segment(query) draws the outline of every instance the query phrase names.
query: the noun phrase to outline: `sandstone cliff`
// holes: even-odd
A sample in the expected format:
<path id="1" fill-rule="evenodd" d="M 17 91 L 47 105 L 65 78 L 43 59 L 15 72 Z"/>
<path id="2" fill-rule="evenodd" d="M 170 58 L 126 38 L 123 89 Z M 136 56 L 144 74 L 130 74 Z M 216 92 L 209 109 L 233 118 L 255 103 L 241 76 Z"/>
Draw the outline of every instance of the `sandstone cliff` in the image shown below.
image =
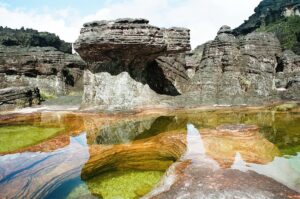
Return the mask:
<path id="1" fill-rule="evenodd" d="M 299 100 L 299 57 L 293 53 L 288 51 L 283 52 L 281 44 L 275 35 L 271 33 L 251 33 L 237 38 L 229 26 L 223 26 L 214 40 L 198 47 L 193 51 L 189 53 L 189 30 L 181 28 L 163 29 L 149 25 L 147 20 L 141 19 L 120 19 L 113 21 L 99 21 L 85 24 L 80 36 L 75 44 L 75 48 L 81 56 L 88 64 L 84 77 L 84 94 L 83 101 L 85 107 L 94 106 L 101 108 L 130 108 L 160 105 L 177 107 L 196 106 L 210 104 L 234 105 L 249 104 L 260 104 L 278 100 Z"/>

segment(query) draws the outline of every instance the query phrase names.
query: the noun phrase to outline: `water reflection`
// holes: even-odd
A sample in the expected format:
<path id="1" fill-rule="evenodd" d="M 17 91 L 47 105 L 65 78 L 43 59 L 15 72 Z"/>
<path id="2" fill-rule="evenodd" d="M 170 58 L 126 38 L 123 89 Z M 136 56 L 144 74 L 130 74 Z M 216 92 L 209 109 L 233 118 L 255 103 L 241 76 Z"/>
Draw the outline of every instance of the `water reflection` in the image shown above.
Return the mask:
<path id="1" fill-rule="evenodd" d="M 300 191 L 300 153 L 299 153 L 295 156 L 275 157 L 275 159 L 271 162 L 265 165 L 258 164 L 252 163 L 248 163 L 242 159 L 242 156 L 238 153 L 237 152 L 234 163 L 231 167 L 231 168 L 240 170 L 245 172 L 246 171 L 251 170 L 249 171 L 254 171 L 260 174 L 270 177 L 296 191 Z"/>
<path id="2" fill-rule="evenodd" d="M 86 134 L 80 134 L 82 135 L 70 138 L 70 144 L 63 148 L 48 153 L 42 152 L 43 153 L 37 152 L 32 153 L 30 152 L 20 153 L 9 155 L 0 156 L 0 198 L 42 198 L 49 194 L 65 183 L 72 179 L 80 177 L 82 167 L 89 158 L 88 148 L 86 142 Z"/>
<path id="3" fill-rule="evenodd" d="M 191 178 L 199 182 L 206 178 L 210 182 L 221 187 L 227 183 L 231 182 L 226 175 L 236 179 L 236 183 L 240 182 L 248 184 L 260 179 L 260 186 L 264 186 L 264 177 L 242 173 L 229 169 L 232 164 L 235 169 L 251 170 L 270 177 L 290 187 L 299 189 L 299 164 L 300 140 L 300 113 L 276 112 L 266 110 L 242 111 L 227 110 L 217 111 L 177 111 L 149 114 L 134 114 L 128 115 L 116 114 L 110 115 L 86 113 L 51 112 L 20 115 L 0 116 L 0 128 L 10 126 L 32 126 L 44 129 L 49 128 L 59 128 L 63 129 L 60 133 L 47 137 L 43 137 L 36 142 L 9 152 L 10 154 L 0 156 L 0 198 L 40 197 L 57 198 L 69 198 L 118 197 L 130 192 L 128 198 L 139 197 L 150 191 L 170 166 L 175 170 L 190 160 L 195 167 L 189 167 Z M 226 130 L 223 124 L 233 124 L 235 128 L 240 127 L 237 131 Z M 254 124 L 261 128 L 250 128 L 242 130 L 243 125 L 238 124 Z M 120 183 L 133 185 L 127 188 L 118 189 Z M 30 135 L 18 131 L 23 137 L 31 140 Z M 166 184 L 171 185 L 175 177 L 169 174 L 170 180 Z M 278 157 L 286 154 L 294 154 L 290 158 Z M 0 140 L 4 140 L 4 133 L 0 134 Z M 10 139 L 12 146 L 15 142 L 14 138 Z M 250 182 L 244 182 L 245 178 L 250 178 Z M 247 187 L 240 185 L 241 190 Z M 200 175 L 200 171 L 208 174 Z M 279 189 L 285 189 L 274 184 Z"/>

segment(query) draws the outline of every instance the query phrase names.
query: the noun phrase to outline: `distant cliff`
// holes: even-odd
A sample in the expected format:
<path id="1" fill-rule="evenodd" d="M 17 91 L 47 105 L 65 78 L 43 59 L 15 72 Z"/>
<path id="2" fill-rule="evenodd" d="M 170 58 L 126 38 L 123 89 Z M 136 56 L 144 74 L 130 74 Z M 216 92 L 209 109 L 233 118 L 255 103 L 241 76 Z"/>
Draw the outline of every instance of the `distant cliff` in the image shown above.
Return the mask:
<path id="1" fill-rule="evenodd" d="M 59 37 L 52 33 L 44 32 L 38 32 L 37 30 L 31 29 L 23 29 L 25 28 L 17 29 L 13 29 L 5 27 L 0 26 L 0 44 L 6 46 L 10 46 L 35 47 L 39 46 L 40 47 L 54 47 L 60 51 L 71 54 L 72 52 L 72 44 L 64 41 L 59 39 Z"/>
<path id="2" fill-rule="evenodd" d="M 235 35 L 245 35 L 254 31 L 261 32 L 270 32 L 275 33 L 284 49 L 293 50 L 295 53 L 300 54 L 300 0 L 263 0 L 255 9 L 255 13 L 247 20 L 241 25 L 234 30 Z"/>

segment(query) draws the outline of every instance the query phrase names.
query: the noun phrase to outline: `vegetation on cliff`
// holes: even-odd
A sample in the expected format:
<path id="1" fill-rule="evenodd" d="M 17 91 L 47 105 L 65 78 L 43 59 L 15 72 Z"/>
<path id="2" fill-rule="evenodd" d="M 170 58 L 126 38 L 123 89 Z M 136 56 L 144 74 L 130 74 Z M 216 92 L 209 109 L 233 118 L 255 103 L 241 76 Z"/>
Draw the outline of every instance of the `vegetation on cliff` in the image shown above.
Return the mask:
<path id="1" fill-rule="evenodd" d="M 66 53 L 72 53 L 72 45 L 60 39 L 59 37 L 52 33 L 44 32 L 38 32 L 37 30 L 31 29 L 23 29 L 25 28 L 17 29 L 13 29 L 5 27 L 0 26 L 0 44 L 1 44 L 5 46 L 22 46 L 27 47 L 31 46 L 48 47 L 54 47 L 59 50 Z"/>
<path id="2" fill-rule="evenodd" d="M 278 38 L 280 40 L 281 44 L 284 49 L 289 49 L 294 51 L 300 53 L 299 45 L 300 39 L 300 17 L 298 16 L 290 16 L 292 17 L 283 18 L 277 21 L 271 23 L 265 26 L 262 26 L 256 31 L 261 32 L 271 32 L 275 34 Z"/>

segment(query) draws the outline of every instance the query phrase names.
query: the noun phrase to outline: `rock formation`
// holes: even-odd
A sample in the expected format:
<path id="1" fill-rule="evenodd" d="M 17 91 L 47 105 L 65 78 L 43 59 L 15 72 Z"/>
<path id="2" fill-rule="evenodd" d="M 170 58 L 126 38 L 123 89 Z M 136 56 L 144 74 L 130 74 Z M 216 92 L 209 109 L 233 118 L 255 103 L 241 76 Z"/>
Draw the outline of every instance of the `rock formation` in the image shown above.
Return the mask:
<path id="1" fill-rule="evenodd" d="M 9 87 L 11 88 L 0 89 L 0 111 L 7 110 L 11 109 L 16 107 L 21 108 L 29 106 L 34 105 L 40 104 L 41 100 L 39 90 L 38 88 L 26 87 Z"/>
<path id="2" fill-rule="evenodd" d="M 281 44 L 273 33 L 255 32 L 239 37 L 235 36 L 235 32 L 228 26 L 221 27 L 215 39 L 204 44 L 189 53 L 189 31 L 181 28 L 161 29 L 149 25 L 147 20 L 141 19 L 119 19 L 114 21 L 98 21 L 85 24 L 78 39 L 75 44 L 75 48 L 83 59 L 88 63 L 88 68 L 84 73 L 84 93 L 83 102 L 85 107 L 96 106 L 101 109 L 112 108 L 131 108 L 158 105 L 169 106 L 197 106 L 205 104 L 225 104 L 229 105 L 252 104 L 259 104 L 276 100 L 296 100 L 300 99 L 298 92 L 299 64 L 297 56 L 291 53 L 283 53 Z M 283 71 L 279 68 L 288 68 Z"/>
<path id="3" fill-rule="evenodd" d="M 88 64 L 88 70 L 85 71 L 84 80 L 85 87 L 84 91 L 83 104 L 98 105 L 105 107 L 113 105 L 116 107 L 131 107 L 145 105 L 156 105 L 159 101 L 157 94 L 162 94 L 174 96 L 179 94 L 179 92 L 169 79 L 174 79 L 170 74 L 167 78 L 163 71 L 176 70 L 172 64 L 163 68 L 159 67 L 155 59 L 162 56 L 184 52 L 190 50 L 189 37 L 189 29 L 177 28 L 164 29 L 149 25 L 147 20 L 143 19 L 120 19 L 113 21 L 97 21 L 84 24 L 79 37 L 74 45 L 75 49 Z M 178 68 L 179 73 L 182 73 L 183 68 Z M 162 63 L 163 57 L 160 63 Z"/>
<path id="4" fill-rule="evenodd" d="M 26 47 L 26 48 L 19 46 L 0 46 L 0 77 L 1 87 L 18 86 L 32 86 L 39 87 L 42 93 L 50 95 L 60 95 L 67 94 L 69 90 L 73 89 L 73 88 L 77 82 L 78 85 L 82 76 L 82 71 L 85 64 L 78 55 L 66 54 L 52 47 Z"/>
<path id="5" fill-rule="evenodd" d="M 191 91 L 194 96 L 198 98 L 200 103 L 205 104 L 251 104 L 260 103 L 265 100 L 274 99 L 274 93 L 273 82 L 275 77 L 274 72 L 277 62 L 277 56 L 281 54 L 281 49 L 279 41 L 274 35 L 267 33 L 252 33 L 240 38 L 236 38 L 228 26 L 223 26 L 218 33 L 217 37 L 212 41 L 205 44 L 199 67 L 195 75 L 191 80 Z"/>
<path id="6" fill-rule="evenodd" d="M 70 43 L 66 43 L 53 34 L 27 29 L 14 30 L 12 29 L 0 27 L 0 88 L 16 87 L 23 86 L 38 87 L 40 91 L 43 95 L 50 96 L 65 95 L 72 91 L 82 91 L 82 73 L 85 63 L 79 56 L 71 53 L 72 47 Z"/>

